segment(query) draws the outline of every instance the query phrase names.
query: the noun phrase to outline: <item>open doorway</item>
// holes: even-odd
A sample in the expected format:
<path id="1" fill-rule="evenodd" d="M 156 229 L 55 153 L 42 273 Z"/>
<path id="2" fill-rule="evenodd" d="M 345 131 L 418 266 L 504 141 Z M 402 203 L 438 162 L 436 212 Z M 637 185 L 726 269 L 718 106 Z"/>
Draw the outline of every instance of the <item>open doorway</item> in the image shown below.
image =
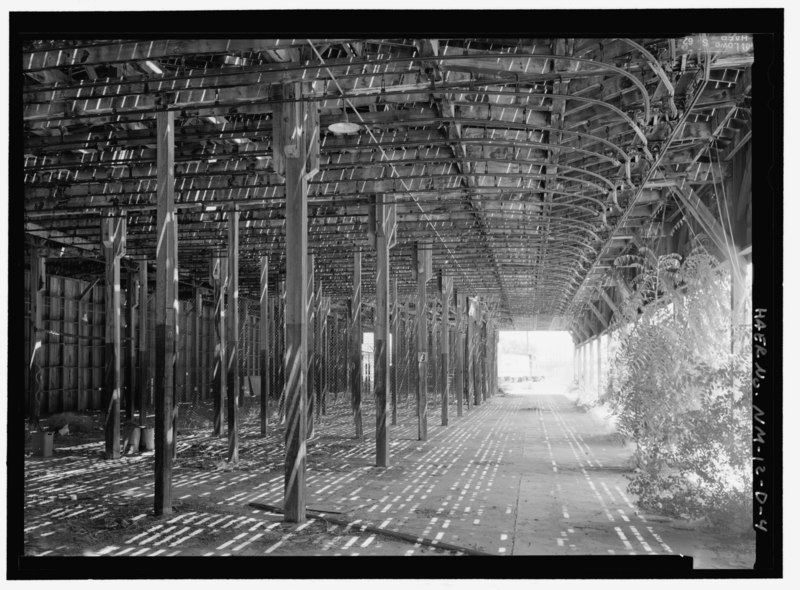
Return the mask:
<path id="1" fill-rule="evenodd" d="M 573 364 L 574 346 L 571 336 L 565 331 L 501 331 L 499 335 L 498 352 L 498 374 L 500 387 L 521 392 L 525 391 L 557 393 L 567 389 L 573 380 Z"/>

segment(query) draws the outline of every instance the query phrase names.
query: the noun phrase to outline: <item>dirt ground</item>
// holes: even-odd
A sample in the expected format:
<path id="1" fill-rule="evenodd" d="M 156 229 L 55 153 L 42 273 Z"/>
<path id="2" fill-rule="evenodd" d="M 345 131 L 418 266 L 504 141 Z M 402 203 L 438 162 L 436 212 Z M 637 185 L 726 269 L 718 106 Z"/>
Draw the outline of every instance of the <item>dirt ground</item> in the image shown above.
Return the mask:
<path id="1" fill-rule="evenodd" d="M 355 440 L 348 398 L 341 394 L 317 425 L 316 436 L 308 445 L 307 471 L 308 507 L 316 515 L 301 525 L 284 523 L 281 515 L 247 506 L 252 502 L 281 505 L 283 493 L 283 430 L 271 416 L 268 438 L 259 437 L 256 402 L 250 397 L 241 411 L 239 464 L 226 463 L 227 438 L 211 436 L 211 407 L 207 403 L 194 410 L 182 404 L 178 430 L 178 453 L 173 472 L 174 514 L 160 518 L 153 517 L 153 452 L 129 454 L 118 460 L 105 460 L 98 415 L 85 431 L 56 436 L 52 458 L 33 457 L 26 443 L 24 533 L 25 555 L 194 556 L 231 555 L 453 555 L 457 552 L 428 546 L 361 529 L 364 524 L 494 555 L 630 555 L 680 554 L 694 556 L 694 568 L 751 568 L 754 560 L 754 535 L 721 534 L 691 523 L 641 513 L 626 490 L 631 448 L 545 381 L 527 387 L 516 387 L 457 417 L 455 404 L 450 406 L 450 426 L 440 426 L 441 407 L 429 400 L 429 441 L 418 442 L 413 398 L 399 400 L 398 425 L 390 428 L 390 466 L 385 469 L 374 467 L 374 406 L 364 402 L 364 440 Z"/>

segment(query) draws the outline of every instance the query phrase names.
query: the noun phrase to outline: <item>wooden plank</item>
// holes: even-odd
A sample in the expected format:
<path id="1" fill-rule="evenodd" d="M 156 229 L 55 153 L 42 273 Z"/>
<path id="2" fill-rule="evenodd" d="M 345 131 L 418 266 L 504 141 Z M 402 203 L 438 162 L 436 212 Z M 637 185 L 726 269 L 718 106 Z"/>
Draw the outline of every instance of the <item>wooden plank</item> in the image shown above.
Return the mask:
<path id="1" fill-rule="evenodd" d="M 266 438 L 268 421 L 269 405 L 270 377 L 268 346 L 269 327 L 271 323 L 269 316 L 271 309 L 269 305 L 268 290 L 268 278 L 269 256 L 260 256 L 260 293 L 259 350 L 260 398 L 260 412 L 259 419 L 261 436 Z"/>
<path id="2" fill-rule="evenodd" d="M 354 254 L 353 287 L 353 294 L 350 304 L 350 317 L 349 368 L 352 409 L 354 420 L 356 438 L 363 438 L 363 429 L 361 407 L 362 369 L 362 337 L 361 314 L 361 252 L 357 250 Z"/>
<path id="3" fill-rule="evenodd" d="M 227 380 L 228 390 L 227 395 L 228 453 L 228 461 L 232 463 L 238 463 L 239 440 L 238 433 L 238 406 L 240 390 L 239 359 L 239 232 L 239 211 L 234 210 L 228 213 L 228 256 L 229 274 L 228 320 L 227 324 L 228 332 Z"/>
<path id="4" fill-rule="evenodd" d="M 285 357 L 286 413 L 284 481 L 284 519 L 289 522 L 304 522 L 306 517 L 306 420 L 307 386 L 306 382 L 308 337 L 307 326 L 308 318 L 306 307 L 308 301 L 307 284 L 308 271 L 307 266 L 308 227 L 307 208 L 308 191 L 305 176 L 305 144 L 300 138 L 303 127 L 304 104 L 301 98 L 301 86 L 297 84 L 283 85 L 283 99 L 290 101 L 283 104 L 281 126 L 286 132 L 275 139 L 275 149 L 283 151 L 286 161 L 286 351 Z"/>
<path id="5" fill-rule="evenodd" d="M 120 402 L 122 386 L 121 359 L 121 294 L 120 275 L 121 257 L 125 254 L 126 228 L 125 217 L 119 218 L 107 218 L 102 220 L 102 238 L 105 256 L 105 276 L 106 292 L 105 301 L 106 311 L 105 318 L 106 332 L 104 398 L 105 420 L 105 448 L 106 458 L 117 460 L 120 456 Z"/>
<path id="6" fill-rule="evenodd" d="M 442 425 L 446 427 L 449 423 L 449 350 L 450 332 L 449 313 L 452 288 L 452 278 L 444 275 L 443 269 L 440 275 L 440 291 L 442 303 L 442 314 L 440 343 L 441 363 L 442 415 Z"/>
<path id="7" fill-rule="evenodd" d="M 177 234 L 177 222 L 174 199 L 174 112 L 158 112 L 157 117 L 158 180 L 157 187 L 158 203 L 156 233 L 156 249 L 157 259 L 155 313 L 155 399 L 156 413 L 155 436 L 155 488 L 154 507 L 156 516 L 170 514 L 172 510 L 172 461 L 175 438 L 173 416 L 175 357 L 176 304 L 178 295 L 176 238 Z"/>

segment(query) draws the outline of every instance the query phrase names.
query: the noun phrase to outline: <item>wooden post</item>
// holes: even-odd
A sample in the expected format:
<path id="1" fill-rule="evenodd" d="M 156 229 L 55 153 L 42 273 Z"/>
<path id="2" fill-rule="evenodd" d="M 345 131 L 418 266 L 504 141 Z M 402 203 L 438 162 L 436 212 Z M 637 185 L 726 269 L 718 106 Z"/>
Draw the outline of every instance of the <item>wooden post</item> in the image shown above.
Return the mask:
<path id="1" fill-rule="evenodd" d="M 214 289 L 214 331 L 215 335 L 214 362 L 214 413 L 213 436 L 222 436 L 223 428 L 225 399 L 227 387 L 226 362 L 227 353 L 226 346 L 225 295 L 227 287 L 227 274 L 228 262 L 227 258 L 217 257 L 212 260 L 211 276 Z"/>
<path id="2" fill-rule="evenodd" d="M 401 351 L 402 349 L 402 359 L 401 357 L 402 368 L 401 379 L 403 387 L 403 400 L 407 402 L 410 390 L 410 369 L 409 365 L 412 346 L 409 340 L 409 315 L 408 302 L 403 302 L 400 307 L 400 334 L 402 342 Z"/>
<path id="3" fill-rule="evenodd" d="M 449 423 L 449 335 L 450 331 L 449 318 L 449 306 L 452 289 L 452 278 L 444 275 L 443 269 L 440 273 L 440 290 L 442 305 L 441 335 L 440 340 L 441 363 L 442 413 L 442 425 L 446 427 Z"/>
<path id="4" fill-rule="evenodd" d="M 400 384 L 400 373 L 399 369 L 401 340 L 400 333 L 399 308 L 397 277 L 392 280 L 392 309 L 391 322 L 392 344 L 391 348 L 392 358 L 391 400 L 391 425 L 397 425 L 397 403 L 398 391 Z"/>
<path id="5" fill-rule="evenodd" d="M 106 458 L 115 459 L 120 458 L 120 401 L 122 385 L 121 362 L 121 294 L 120 275 L 121 257 L 125 255 L 126 229 L 125 217 L 121 218 L 107 218 L 102 220 L 102 238 L 105 255 L 105 280 L 106 284 L 105 303 L 106 308 L 104 405 L 105 411 L 105 448 Z"/>
<path id="6" fill-rule="evenodd" d="M 266 438 L 267 432 L 269 401 L 269 379 L 270 373 L 269 369 L 268 340 L 270 323 L 269 319 L 270 309 L 268 297 L 268 270 L 269 260 L 268 256 L 260 256 L 260 307 L 259 338 L 260 348 L 259 352 L 260 370 L 260 435 Z"/>
<path id="7" fill-rule="evenodd" d="M 426 243 L 416 243 L 416 255 L 417 293 L 416 309 L 417 321 L 417 350 L 418 372 L 417 395 L 418 439 L 422 441 L 427 440 L 427 388 L 428 340 L 427 317 L 426 284 L 429 278 L 431 263 L 431 254 L 430 245 Z"/>
<path id="8" fill-rule="evenodd" d="M 352 406 L 355 428 L 355 438 L 363 438 L 363 431 L 361 407 L 362 367 L 361 350 L 362 346 L 361 307 L 361 252 L 357 250 L 354 254 L 353 295 L 350 306 L 351 310 L 350 325 L 350 372 L 350 381 Z"/>
<path id="9" fill-rule="evenodd" d="M 302 101 L 300 84 L 283 85 L 283 98 L 290 102 L 273 104 L 278 122 L 278 133 L 273 132 L 276 149 L 285 157 L 286 203 L 286 340 L 285 370 L 287 414 L 285 436 L 284 520 L 290 522 L 304 522 L 306 517 L 306 432 L 308 321 L 307 305 L 308 301 L 307 235 L 308 229 L 307 213 L 306 150 L 307 135 L 303 133 L 305 115 L 316 106 Z"/>
<path id="10" fill-rule="evenodd" d="M 238 463 L 238 400 L 240 388 L 239 363 L 239 311 L 238 307 L 239 293 L 239 211 L 229 211 L 228 222 L 228 263 L 229 267 L 228 334 L 227 380 L 228 390 L 227 400 L 228 420 L 228 462 Z"/>
<path id="11" fill-rule="evenodd" d="M 126 393 L 125 397 L 126 411 L 126 421 L 130 422 L 133 420 L 134 404 L 134 398 L 137 392 L 136 379 L 136 360 L 137 356 L 136 327 L 136 323 L 138 307 L 138 278 L 133 270 L 127 272 L 127 294 L 126 299 L 128 315 L 127 322 L 128 354 L 128 361 L 125 368 L 125 383 Z"/>
<path id="12" fill-rule="evenodd" d="M 193 362 L 194 366 L 193 377 L 194 384 L 193 395 L 193 406 L 196 407 L 200 401 L 201 378 L 202 373 L 201 350 L 201 340 L 202 320 L 203 300 L 202 293 L 199 287 L 195 286 L 195 307 L 193 349 Z"/>
<path id="13" fill-rule="evenodd" d="M 454 385 L 457 407 L 457 413 L 458 417 L 462 417 L 463 413 L 464 382 L 464 334 L 463 317 L 464 295 L 458 290 L 455 295 L 456 329 L 454 344 L 455 348 L 454 371 Z"/>
<path id="14" fill-rule="evenodd" d="M 278 391 L 277 370 L 277 366 L 282 364 L 277 355 L 277 338 L 275 306 L 277 298 L 273 297 L 268 306 L 267 343 L 268 347 L 267 350 L 269 378 L 269 384 L 267 404 L 268 415 L 272 404 L 272 400 L 276 400 L 276 392 Z M 277 421 L 280 422 L 279 416 Z"/>
<path id="15" fill-rule="evenodd" d="M 277 316 L 275 335 L 276 339 L 276 357 L 278 360 L 276 369 L 276 373 L 278 397 L 278 420 L 280 424 L 284 424 L 286 419 L 286 381 L 285 377 L 286 359 L 286 285 L 285 280 L 278 281 Z"/>
<path id="16" fill-rule="evenodd" d="M 323 412 L 323 404 L 324 388 L 322 371 L 324 352 L 324 346 L 323 335 L 325 320 L 325 313 L 323 304 L 322 285 L 317 281 L 315 297 L 315 308 L 314 312 L 315 318 L 314 329 L 315 333 L 314 340 L 314 362 L 313 367 L 315 397 L 315 421 L 319 421 Z"/>
<path id="17" fill-rule="evenodd" d="M 388 443 L 389 435 L 387 421 L 387 400 L 390 389 L 389 342 L 389 251 L 394 241 L 396 222 L 394 205 L 387 203 L 385 194 L 381 193 L 375 196 L 375 203 L 372 207 L 371 216 L 374 221 L 374 227 L 370 229 L 370 239 L 374 244 L 377 255 L 376 284 L 376 303 L 374 317 L 375 372 L 376 434 L 376 466 L 385 468 L 388 464 Z"/>
<path id="18" fill-rule="evenodd" d="M 476 398 L 475 375 L 474 368 L 475 364 L 474 360 L 475 352 L 475 307 L 474 298 L 467 298 L 466 305 L 467 316 L 466 320 L 467 326 L 466 349 L 467 351 L 465 376 L 467 380 L 467 386 L 466 391 L 468 407 L 471 407 L 476 404 Z"/>
<path id="19" fill-rule="evenodd" d="M 251 329 L 250 331 L 251 321 L 248 304 L 243 305 L 243 318 L 240 318 L 240 323 L 237 328 L 237 332 L 239 335 L 238 351 L 239 355 L 239 361 L 237 365 L 237 372 L 240 380 L 237 398 L 238 402 L 237 407 L 243 407 L 245 403 L 245 391 L 249 388 L 248 378 L 250 371 Z"/>
<path id="20" fill-rule="evenodd" d="M 478 359 L 478 365 L 479 377 L 477 381 L 480 391 L 481 401 L 484 402 L 487 400 L 486 373 L 486 324 L 483 309 L 479 306 L 478 335 L 479 340 Z"/>
<path id="21" fill-rule="evenodd" d="M 139 412 L 139 426 L 145 426 L 146 422 L 147 410 L 146 395 L 149 379 L 150 364 L 147 357 L 148 349 L 148 340 L 146 331 L 148 318 L 148 307 L 147 303 L 148 295 L 148 276 L 147 261 L 143 260 L 138 263 L 139 283 L 139 352 L 139 376 L 137 392 L 137 404 Z"/>
<path id="22" fill-rule="evenodd" d="M 171 489 L 173 446 L 175 442 L 173 426 L 173 407 L 176 352 L 176 315 L 178 283 L 177 254 L 177 221 L 174 200 L 174 112 L 157 112 L 157 212 L 156 243 L 157 263 L 155 308 L 156 312 L 155 325 L 155 404 L 156 408 L 155 457 L 155 492 L 154 503 L 156 516 L 172 513 Z"/>
<path id="23" fill-rule="evenodd" d="M 314 254 L 307 254 L 307 300 L 306 304 L 307 324 L 307 341 L 308 345 L 305 381 L 307 394 L 307 438 L 311 439 L 315 436 L 316 386 L 314 375 L 314 369 L 316 361 L 315 338 L 315 313 L 314 258 Z"/>
<path id="24" fill-rule="evenodd" d="M 43 303 L 45 280 L 45 260 L 36 247 L 31 247 L 29 292 L 30 302 L 30 342 L 29 385 L 29 420 L 32 428 L 38 429 L 39 423 L 43 389 L 42 350 L 44 342 Z"/>
<path id="25" fill-rule="evenodd" d="M 317 368 L 318 374 L 319 400 L 320 415 L 326 414 L 327 397 L 328 389 L 328 318 L 330 311 L 330 296 L 324 294 L 320 283 L 319 295 L 320 297 L 318 336 L 318 359 Z"/>
<path id="26" fill-rule="evenodd" d="M 480 308 L 478 330 L 478 338 L 480 338 L 480 354 L 478 368 L 480 373 L 481 401 L 486 401 L 489 388 L 486 385 L 486 376 L 487 372 L 486 357 L 486 320 L 483 308 Z"/>
<path id="27" fill-rule="evenodd" d="M 441 380 L 439 340 L 440 331 L 438 328 L 440 315 L 438 301 L 434 299 L 430 304 L 430 312 L 431 320 L 429 326 L 429 333 L 428 337 L 429 345 L 429 360 L 430 378 L 432 381 L 434 395 L 441 399 L 440 378 Z"/>

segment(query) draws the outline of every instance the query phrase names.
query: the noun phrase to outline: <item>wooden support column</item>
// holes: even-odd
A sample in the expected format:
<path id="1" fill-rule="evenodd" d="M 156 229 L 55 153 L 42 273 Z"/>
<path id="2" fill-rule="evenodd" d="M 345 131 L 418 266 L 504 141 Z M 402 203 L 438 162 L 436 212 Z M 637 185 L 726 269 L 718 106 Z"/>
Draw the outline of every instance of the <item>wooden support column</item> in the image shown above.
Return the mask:
<path id="1" fill-rule="evenodd" d="M 350 305 L 350 335 L 349 350 L 350 356 L 349 367 L 352 409 L 355 425 L 355 438 L 363 438 L 363 429 L 361 409 L 362 367 L 361 295 L 361 252 L 357 250 L 354 254 L 353 293 Z"/>
<path id="2" fill-rule="evenodd" d="M 398 391 L 400 384 L 400 372 L 399 365 L 401 356 L 400 351 L 401 343 L 400 328 L 398 291 L 397 278 L 392 279 L 392 304 L 391 327 L 392 338 L 391 341 L 392 370 L 391 387 L 391 426 L 397 425 L 397 403 Z"/>
<path id="3" fill-rule="evenodd" d="M 304 522 L 306 517 L 306 485 L 307 385 L 306 380 L 308 356 L 308 271 L 307 247 L 308 239 L 306 157 L 307 135 L 304 131 L 304 120 L 310 109 L 317 106 L 303 102 L 300 83 L 283 85 L 283 99 L 289 102 L 272 104 L 275 112 L 273 134 L 276 142 L 274 148 L 285 158 L 286 198 L 286 321 L 285 371 L 286 411 L 284 482 L 284 520 L 290 522 Z"/>
<path id="4" fill-rule="evenodd" d="M 598 398 L 602 393 L 602 335 L 597 337 L 597 390 Z"/>
<path id="5" fill-rule="evenodd" d="M 105 372 L 104 391 L 105 427 L 105 453 L 107 459 L 118 459 L 120 455 L 120 402 L 122 387 L 121 358 L 121 293 L 120 276 L 121 258 L 125 255 L 126 233 L 126 221 L 124 217 L 102 219 L 102 239 L 105 256 L 105 281 L 106 285 L 105 298 Z"/>
<path id="6" fill-rule="evenodd" d="M 463 412 L 464 384 L 464 331 L 463 318 L 464 296 L 458 289 L 455 294 L 455 330 L 456 330 L 454 342 L 455 349 L 454 368 L 454 386 L 457 408 L 457 416 L 462 418 Z"/>
<path id="7" fill-rule="evenodd" d="M 148 349 L 147 327 L 148 313 L 148 307 L 147 303 L 148 295 L 148 276 L 147 261 L 143 260 L 138 263 L 139 285 L 139 339 L 138 343 L 139 347 L 139 375 L 137 393 L 137 405 L 139 413 L 139 426 L 144 426 L 146 422 L 147 408 L 147 389 L 150 378 L 150 364 L 147 357 Z"/>
<path id="8" fill-rule="evenodd" d="M 483 400 L 486 401 L 489 397 L 489 325 L 484 312 L 483 311 L 482 318 L 482 353 L 481 372 L 483 392 Z"/>
<path id="9" fill-rule="evenodd" d="M 239 297 L 239 211 L 229 211 L 228 222 L 228 263 L 229 267 L 228 334 L 227 380 L 228 390 L 227 400 L 228 420 L 228 462 L 238 463 L 238 402 L 240 387 L 239 364 L 239 309 L 238 305 Z"/>
<path id="10" fill-rule="evenodd" d="M 227 276 L 228 262 L 227 258 L 218 257 L 212 260 L 211 276 L 214 289 L 214 331 L 215 335 L 214 388 L 214 411 L 213 436 L 221 436 L 223 431 L 225 397 L 227 390 L 227 349 L 226 325 L 225 312 L 225 295 L 228 280 Z"/>
<path id="11" fill-rule="evenodd" d="M 416 260 L 412 267 L 415 271 L 417 282 L 416 316 L 418 377 L 417 387 L 418 440 L 427 440 L 427 399 L 428 333 L 426 287 L 432 270 L 432 252 L 430 244 L 426 242 L 417 242 L 415 250 Z"/>
<path id="12" fill-rule="evenodd" d="M 192 402 L 194 407 L 198 405 L 201 398 L 200 392 L 201 388 L 201 376 L 203 372 L 203 368 L 201 358 L 201 340 L 202 322 L 203 300 L 202 292 L 198 286 L 195 286 L 195 304 L 193 350 L 193 363 L 194 367 L 193 376 L 194 385 Z"/>
<path id="13" fill-rule="evenodd" d="M 592 379 L 591 370 L 592 366 L 591 357 L 591 340 L 587 340 L 584 345 L 585 365 L 585 387 L 587 391 L 591 388 L 591 377 Z"/>
<path id="14" fill-rule="evenodd" d="M 127 321 L 128 357 L 128 361 L 125 366 L 125 389 L 126 421 L 130 423 L 133 419 L 134 405 L 134 400 L 137 390 L 136 378 L 137 338 L 136 325 L 138 306 L 138 278 L 135 271 L 129 270 L 127 274 L 127 292 L 126 299 L 128 316 Z"/>
<path id="15" fill-rule="evenodd" d="M 239 344 L 238 348 L 239 356 L 239 361 L 237 365 L 237 372 L 240 380 L 237 397 L 238 402 L 237 407 L 243 407 L 245 403 L 245 392 L 249 387 L 248 379 L 251 374 L 250 369 L 250 355 L 252 335 L 251 326 L 251 319 L 249 311 L 249 305 L 245 304 L 243 307 L 243 317 L 238 325 L 237 332 L 239 335 Z"/>
<path id="16" fill-rule="evenodd" d="M 177 247 L 177 222 L 174 198 L 174 112 L 157 112 L 157 208 L 156 247 L 157 261 L 155 311 L 155 404 L 156 408 L 155 441 L 155 488 L 154 507 L 156 516 L 169 514 L 173 511 L 171 491 L 173 447 L 175 443 L 173 412 L 176 360 L 176 323 L 178 288 Z"/>
<path id="17" fill-rule="evenodd" d="M 469 378 L 471 393 L 471 400 L 474 406 L 480 405 L 480 389 L 478 385 L 477 359 L 478 339 L 477 320 L 476 316 L 478 308 L 477 301 L 473 298 L 469 298 L 468 338 L 469 342 L 468 347 Z"/>
<path id="18" fill-rule="evenodd" d="M 376 409 L 376 466 L 385 468 L 388 464 L 388 444 L 389 434 L 387 422 L 387 400 L 390 389 L 389 342 L 389 250 L 394 244 L 396 221 L 394 205 L 388 203 L 385 194 L 377 194 L 370 211 L 370 219 L 372 223 L 369 232 L 370 241 L 377 253 L 376 286 L 376 302 L 374 316 L 374 356 L 375 360 L 374 385 Z"/>
<path id="19" fill-rule="evenodd" d="M 315 416 L 316 422 L 321 419 L 323 404 L 322 400 L 323 396 L 323 382 L 322 375 L 323 351 L 323 332 L 325 320 L 323 306 L 322 283 L 318 281 L 316 285 L 316 290 L 314 300 L 314 356 L 313 371 L 315 398 L 314 402 Z"/>
<path id="20" fill-rule="evenodd" d="M 476 328 L 475 335 L 474 370 L 475 392 L 477 403 L 483 403 L 485 399 L 483 384 L 483 332 L 482 311 L 480 303 L 476 307 Z"/>
<path id="21" fill-rule="evenodd" d="M 30 302 L 30 340 L 29 385 L 29 410 L 28 414 L 31 427 L 38 430 L 39 425 L 43 387 L 42 352 L 44 340 L 44 295 L 46 280 L 45 259 L 36 247 L 31 247 L 29 292 Z"/>
<path id="22" fill-rule="evenodd" d="M 498 359 L 498 354 L 500 347 L 500 333 L 495 327 L 494 334 L 494 342 L 492 346 L 492 374 L 494 377 L 493 393 L 497 393 L 499 388 L 498 375 L 499 366 Z"/>
<path id="23" fill-rule="evenodd" d="M 408 395 L 408 357 L 410 348 L 407 339 L 407 311 L 405 302 L 401 303 L 398 298 L 398 361 L 399 365 L 398 370 L 398 377 L 397 396 L 399 404 L 400 391 L 404 392 L 403 399 L 407 401 Z"/>
<path id="24" fill-rule="evenodd" d="M 315 434 L 315 420 L 317 391 L 314 376 L 314 369 L 316 361 L 315 331 L 316 305 L 314 271 L 314 254 L 307 254 L 307 303 L 306 303 L 308 355 L 305 378 L 307 394 L 307 439 L 313 438 Z"/>
<path id="25" fill-rule="evenodd" d="M 267 433 L 269 402 L 269 379 L 270 373 L 269 369 L 268 340 L 270 323 L 269 319 L 270 309 L 268 295 L 268 270 L 269 260 L 268 256 L 260 256 L 260 306 L 259 339 L 260 348 L 259 352 L 260 376 L 260 433 L 262 437 L 266 437 Z"/>
<path id="26" fill-rule="evenodd" d="M 439 381 L 440 377 L 439 362 L 440 361 L 438 349 L 438 333 L 437 326 L 438 324 L 437 301 L 430 301 L 430 322 L 428 326 L 428 355 L 429 381 L 432 381 L 432 388 L 435 396 L 440 394 Z"/>
<path id="27" fill-rule="evenodd" d="M 320 401 L 320 411 L 321 415 L 327 415 L 327 409 L 328 397 L 330 390 L 330 375 L 331 371 L 330 358 L 330 297 L 326 296 L 323 300 L 322 311 L 322 320 L 320 329 L 321 345 L 321 357 L 319 365 L 321 394 Z"/>
<path id="28" fill-rule="evenodd" d="M 277 298 L 273 297 L 268 306 L 268 330 L 267 337 L 268 347 L 267 351 L 268 359 L 269 381 L 270 385 L 268 390 L 269 396 L 267 402 L 268 411 L 272 405 L 272 400 L 276 400 L 276 392 L 278 392 L 277 381 L 277 366 L 282 364 L 277 355 L 277 338 L 275 304 Z M 280 422 L 280 417 L 277 421 Z"/>
<path id="29" fill-rule="evenodd" d="M 449 423 L 449 342 L 450 337 L 449 312 L 449 306 L 452 289 L 452 278 L 444 275 L 443 269 L 440 273 L 440 289 L 442 305 L 441 337 L 440 341 L 441 361 L 442 416 L 442 425 L 446 427 Z"/>
<path id="30" fill-rule="evenodd" d="M 278 420 L 280 424 L 284 424 L 286 419 L 286 381 L 285 377 L 286 359 L 286 286 L 285 279 L 278 282 L 278 292 L 276 312 L 277 316 L 275 328 L 276 347 L 275 358 L 277 359 L 276 376 L 277 381 L 276 392 L 278 392 Z"/>

